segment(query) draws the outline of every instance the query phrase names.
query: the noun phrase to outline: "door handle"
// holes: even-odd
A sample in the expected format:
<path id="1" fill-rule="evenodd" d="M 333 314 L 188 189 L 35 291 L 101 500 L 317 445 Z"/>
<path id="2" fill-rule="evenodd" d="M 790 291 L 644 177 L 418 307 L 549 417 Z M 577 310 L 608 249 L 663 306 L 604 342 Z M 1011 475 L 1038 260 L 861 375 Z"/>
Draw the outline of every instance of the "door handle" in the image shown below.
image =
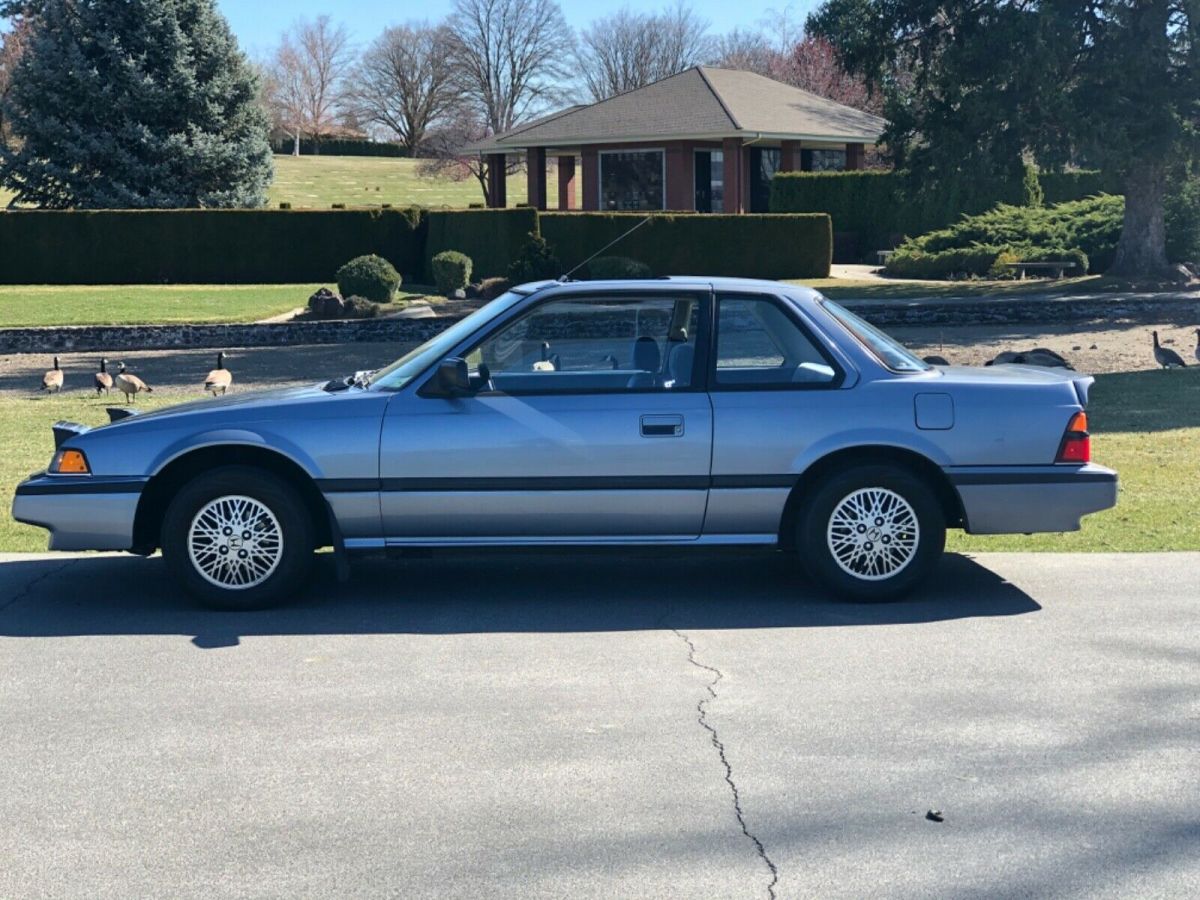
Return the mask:
<path id="1" fill-rule="evenodd" d="M 641 435 L 645 437 L 678 437 L 684 435 L 684 419 L 682 415 L 643 415 L 640 421 Z"/>

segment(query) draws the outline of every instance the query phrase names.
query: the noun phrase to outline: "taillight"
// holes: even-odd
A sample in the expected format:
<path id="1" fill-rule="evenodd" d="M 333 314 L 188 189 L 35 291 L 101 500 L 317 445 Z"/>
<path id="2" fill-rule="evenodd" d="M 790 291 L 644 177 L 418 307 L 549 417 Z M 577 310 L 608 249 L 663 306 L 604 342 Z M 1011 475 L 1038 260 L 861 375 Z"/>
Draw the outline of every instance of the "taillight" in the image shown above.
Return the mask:
<path id="1" fill-rule="evenodd" d="M 1072 416 L 1068 424 L 1057 455 L 1056 462 L 1063 463 L 1087 463 L 1091 461 L 1091 449 L 1086 412 L 1080 411 Z"/>

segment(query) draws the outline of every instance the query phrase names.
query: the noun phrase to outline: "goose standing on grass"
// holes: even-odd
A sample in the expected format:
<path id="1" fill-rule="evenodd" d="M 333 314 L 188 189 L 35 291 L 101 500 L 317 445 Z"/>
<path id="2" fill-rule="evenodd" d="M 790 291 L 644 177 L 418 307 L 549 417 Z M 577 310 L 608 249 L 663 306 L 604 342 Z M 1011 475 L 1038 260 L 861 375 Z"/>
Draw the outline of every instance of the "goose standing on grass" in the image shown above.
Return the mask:
<path id="1" fill-rule="evenodd" d="M 1154 357 L 1157 363 L 1164 369 L 1168 369 L 1178 367 L 1185 367 L 1185 363 L 1178 353 L 1169 348 L 1165 348 L 1160 345 L 1158 332 L 1153 330 L 1154 353 Z"/>
<path id="2" fill-rule="evenodd" d="M 53 368 L 45 373 L 42 380 L 42 389 L 48 393 L 57 393 L 61 391 L 64 383 L 64 374 L 61 370 L 59 356 L 53 357 Z"/>
<path id="3" fill-rule="evenodd" d="M 101 359 L 99 371 L 95 373 L 94 380 L 97 396 L 102 393 L 108 395 L 113 385 L 113 377 L 107 371 L 107 359 Z"/>
<path id="4" fill-rule="evenodd" d="M 136 395 L 140 392 L 152 392 L 152 388 L 148 386 L 137 376 L 127 372 L 125 362 L 118 362 L 118 372 L 114 379 L 114 386 L 126 395 L 126 403 L 136 400 Z"/>
<path id="5" fill-rule="evenodd" d="M 218 354 L 216 368 L 207 375 L 204 386 L 204 391 L 212 393 L 214 397 L 219 394 L 224 395 L 233 382 L 232 374 L 225 366 L 225 355 L 223 351 Z"/>

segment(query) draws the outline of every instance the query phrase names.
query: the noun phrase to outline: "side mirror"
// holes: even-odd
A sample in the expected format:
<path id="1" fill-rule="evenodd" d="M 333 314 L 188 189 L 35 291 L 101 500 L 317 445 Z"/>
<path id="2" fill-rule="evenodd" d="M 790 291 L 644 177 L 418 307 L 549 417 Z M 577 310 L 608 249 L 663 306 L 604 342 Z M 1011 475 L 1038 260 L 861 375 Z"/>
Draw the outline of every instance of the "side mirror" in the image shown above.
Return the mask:
<path id="1" fill-rule="evenodd" d="M 438 396 L 463 396 L 471 393 L 471 387 L 467 362 L 461 358 L 452 357 L 444 360 L 438 365 L 436 373 L 430 384 Z"/>

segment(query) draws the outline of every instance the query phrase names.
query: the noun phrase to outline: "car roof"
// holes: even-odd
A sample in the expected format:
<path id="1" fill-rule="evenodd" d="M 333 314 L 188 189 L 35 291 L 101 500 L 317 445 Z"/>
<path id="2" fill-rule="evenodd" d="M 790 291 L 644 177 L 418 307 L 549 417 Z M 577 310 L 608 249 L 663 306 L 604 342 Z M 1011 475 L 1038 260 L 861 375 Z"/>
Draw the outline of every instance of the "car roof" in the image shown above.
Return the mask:
<path id="1" fill-rule="evenodd" d="M 759 292 L 784 293 L 796 299 L 814 300 L 820 297 L 818 292 L 810 288 L 771 280 L 720 276 L 691 276 L 677 275 L 646 279 L 624 279 L 573 281 L 541 281 L 516 286 L 513 290 L 526 294 L 538 293 L 550 287 L 591 291 L 601 288 L 619 288 L 627 290 L 641 286 L 660 289 L 665 285 L 691 286 L 704 285 L 718 292 Z"/>

